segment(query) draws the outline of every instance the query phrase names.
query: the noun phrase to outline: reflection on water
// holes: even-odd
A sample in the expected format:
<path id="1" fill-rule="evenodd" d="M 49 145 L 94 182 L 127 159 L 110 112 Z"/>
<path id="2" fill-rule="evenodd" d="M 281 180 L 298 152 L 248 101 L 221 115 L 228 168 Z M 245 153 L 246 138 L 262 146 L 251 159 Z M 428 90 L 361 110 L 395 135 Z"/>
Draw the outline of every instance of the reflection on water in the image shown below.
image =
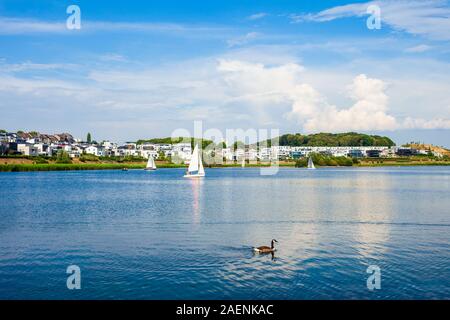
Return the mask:
<path id="1" fill-rule="evenodd" d="M 193 222 L 197 225 L 200 221 L 200 196 L 201 188 L 203 184 L 203 178 L 190 178 L 189 181 L 191 186 L 192 196 L 192 204 Z"/>
<path id="2" fill-rule="evenodd" d="M 450 206 L 450 168 L 426 168 L 320 169 L 313 172 L 299 169 L 282 168 L 276 176 L 260 176 L 258 168 L 210 169 L 204 179 L 183 179 L 183 170 L 163 169 L 147 174 L 141 170 L 117 171 L 0 173 L 0 198 L 5 200 L 0 207 L 0 298 L 101 298 L 220 299 L 351 299 L 450 298 L 449 278 Z M 79 291 L 66 290 L 66 266 L 76 263 L 82 270 L 83 289 Z M 372 292 L 366 288 L 366 269 L 371 263 L 380 266 L 382 274 L 382 290 Z M 273 237 L 279 241 L 275 255 L 254 254 L 252 246 L 269 245 Z"/>
<path id="3" fill-rule="evenodd" d="M 350 196 L 355 204 L 355 221 L 371 222 L 370 224 L 364 223 L 359 224 L 355 233 L 355 240 L 356 248 L 361 256 L 365 259 L 375 258 L 386 250 L 384 243 L 389 240 L 390 224 L 382 222 L 391 222 L 391 213 L 393 212 L 392 201 L 391 202 L 392 194 L 388 191 L 392 189 L 390 177 L 376 177 L 369 179 L 363 175 L 356 175 L 355 180 L 355 187 L 359 190 Z M 377 190 L 372 190 L 374 186 Z"/>

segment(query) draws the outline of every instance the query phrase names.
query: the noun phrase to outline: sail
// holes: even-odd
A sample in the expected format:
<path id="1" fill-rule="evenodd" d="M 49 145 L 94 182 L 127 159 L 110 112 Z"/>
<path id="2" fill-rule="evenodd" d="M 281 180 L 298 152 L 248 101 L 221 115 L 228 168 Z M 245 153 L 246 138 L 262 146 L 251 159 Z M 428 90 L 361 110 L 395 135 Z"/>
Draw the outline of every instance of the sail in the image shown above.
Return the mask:
<path id="1" fill-rule="evenodd" d="M 200 175 L 204 175 L 205 173 L 201 158 L 200 156 L 199 161 L 199 165 L 198 174 Z"/>
<path id="2" fill-rule="evenodd" d="M 308 161 L 308 169 L 315 169 L 315 168 L 312 158 L 310 157 Z"/>
<path id="3" fill-rule="evenodd" d="M 149 169 L 156 169 L 156 166 L 153 156 L 150 155 L 148 159 L 147 165 L 146 168 Z"/>
<path id="4" fill-rule="evenodd" d="M 193 152 L 191 157 L 190 162 L 188 169 L 188 172 L 195 172 L 200 170 L 199 167 L 199 161 L 201 164 L 201 160 L 200 162 L 199 159 L 198 145 L 196 145 Z M 202 169 L 203 171 L 203 167 L 202 165 Z"/>
<path id="5" fill-rule="evenodd" d="M 184 177 L 201 177 L 205 176 L 205 173 L 204 168 L 202 163 L 201 154 L 199 150 L 198 145 L 196 145 L 192 154 L 191 157 L 190 163 L 186 174 Z"/>

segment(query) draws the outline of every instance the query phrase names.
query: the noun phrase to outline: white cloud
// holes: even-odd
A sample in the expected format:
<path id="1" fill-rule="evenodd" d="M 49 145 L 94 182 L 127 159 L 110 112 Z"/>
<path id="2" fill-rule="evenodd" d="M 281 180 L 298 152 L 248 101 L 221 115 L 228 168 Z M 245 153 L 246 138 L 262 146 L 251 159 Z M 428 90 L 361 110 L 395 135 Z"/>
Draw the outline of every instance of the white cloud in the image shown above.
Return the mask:
<path id="1" fill-rule="evenodd" d="M 307 132 L 317 132 L 324 131 L 328 132 L 359 131 L 382 131 L 402 129 L 450 129 L 450 120 L 441 118 L 429 120 L 418 118 L 407 117 L 403 121 L 399 121 L 393 116 L 388 113 L 388 97 L 385 92 L 386 88 L 386 83 L 378 79 L 373 79 L 369 78 L 362 74 L 354 78 L 352 85 L 349 88 L 349 95 L 355 103 L 350 108 L 339 108 L 334 105 L 329 105 L 321 95 L 310 86 L 304 84 L 301 93 L 294 101 L 291 112 L 286 116 L 289 118 L 297 118 Z"/>
<path id="2" fill-rule="evenodd" d="M 13 34 L 36 33 L 59 33 L 67 31 L 66 27 L 65 22 L 52 22 L 42 21 L 27 19 L 16 18 L 0 17 L 0 34 Z"/>
<path id="3" fill-rule="evenodd" d="M 61 33 L 76 34 L 83 32 L 134 32 L 161 33 L 192 36 L 200 33 L 203 35 L 214 35 L 214 37 L 226 33 L 230 30 L 228 27 L 212 26 L 187 25 L 174 23 L 142 22 L 108 21 L 96 21 L 82 20 L 81 25 L 81 29 L 75 31 L 66 29 L 66 20 L 56 21 L 48 21 L 32 19 L 4 17 L 0 17 L 0 34 L 7 35 L 14 34 L 57 34 Z"/>
<path id="4" fill-rule="evenodd" d="M 100 60 L 104 61 L 121 62 L 126 62 L 128 61 L 127 58 L 122 55 L 115 53 L 108 53 L 100 56 Z"/>
<path id="5" fill-rule="evenodd" d="M 420 119 L 416 119 L 408 117 L 404 121 L 402 125 L 403 128 L 408 129 L 437 129 L 435 128 L 444 129 L 450 129 L 450 120 L 448 119 L 436 119 L 430 120 Z"/>
<path id="6" fill-rule="evenodd" d="M 180 33 L 203 32 L 216 32 L 229 30 L 228 28 L 222 27 L 200 26 L 187 25 L 175 23 L 141 22 L 125 22 L 119 21 L 115 22 L 105 21 L 87 21 L 82 24 L 82 29 L 86 29 L 88 31 L 102 31 L 109 32 L 113 31 L 128 32 L 163 32 Z"/>
<path id="7" fill-rule="evenodd" d="M 256 20 L 261 19 L 267 16 L 269 14 L 262 12 L 261 13 L 257 13 L 249 16 L 248 19 L 251 20 Z"/>
<path id="8" fill-rule="evenodd" d="M 223 128 L 242 127 L 268 127 L 312 132 L 323 131 L 366 131 L 393 130 L 405 128 L 449 128 L 448 111 L 435 119 L 431 115 L 427 121 L 414 115 L 414 110 L 402 118 L 394 117 L 388 110 L 387 84 L 382 80 L 368 77 L 362 74 L 354 77 L 347 89 L 347 95 L 351 102 L 336 103 L 335 96 L 330 104 L 322 89 L 330 86 L 326 82 L 333 82 L 332 92 L 345 88 L 345 83 L 341 80 L 349 77 L 331 76 L 319 72 L 311 83 L 313 70 L 306 70 L 298 63 L 281 63 L 268 65 L 228 58 L 217 59 L 201 59 L 149 69 L 124 71 L 119 69 L 92 71 L 82 79 L 58 80 L 48 76 L 26 78 L 13 73 L 0 73 L 0 107 L 4 110 L 31 108 L 40 105 L 52 114 L 60 110 L 67 110 L 62 114 L 88 118 L 78 119 L 78 123 L 101 121 L 106 126 L 109 121 L 116 122 L 120 119 L 130 124 L 136 119 L 143 123 L 165 122 L 169 129 L 195 119 L 204 119 L 211 125 Z M 43 112 L 30 113 L 30 119 L 39 119 Z M 424 85 L 420 83 L 407 89 L 413 91 Z M 438 91 L 429 91 L 432 95 L 446 88 L 444 83 Z M 66 123 L 60 118 L 58 122 Z"/>
<path id="9" fill-rule="evenodd" d="M 384 91 L 386 86 L 384 82 L 378 79 L 372 79 L 363 74 L 354 78 L 352 85 L 349 88 L 350 97 L 355 101 L 353 105 L 346 109 L 340 109 L 333 105 L 324 104 L 324 105 L 316 105 L 316 108 L 306 120 L 304 124 L 304 129 L 309 132 L 328 131 L 334 132 L 353 131 L 364 130 L 362 131 L 379 130 L 393 130 L 397 128 L 397 123 L 395 118 L 387 113 L 387 106 L 388 98 Z"/>
<path id="10" fill-rule="evenodd" d="M 300 88 L 294 99 L 291 112 L 285 116 L 291 119 L 296 119 L 303 124 L 304 129 L 309 132 L 317 132 L 324 131 L 339 132 L 353 130 L 390 130 L 395 129 L 397 125 L 394 117 L 386 114 L 388 97 L 384 92 L 385 88 L 385 83 L 377 79 L 371 79 L 364 75 L 360 75 L 354 78 L 353 83 L 349 88 L 349 95 L 355 102 L 350 108 L 344 109 L 340 109 L 333 105 L 328 104 L 326 100 L 313 88 L 305 83 Z"/>
<path id="11" fill-rule="evenodd" d="M 227 41 L 228 47 L 242 46 L 243 45 L 248 43 L 253 40 L 257 39 L 260 35 L 260 33 L 254 32 L 250 32 L 244 35 L 245 36 L 236 37 Z"/>
<path id="12" fill-rule="evenodd" d="M 419 45 L 405 49 L 405 52 L 410 53 L 423 53 L 421 52 L 429 51 L 432 47 L 428 45 L 422 44 L 420 45 Z"/>
<path id="13" fill-rule="evenodd" d="M 422 1 L 416 0 L 409 1 L 403 0 L 380 0 L 378 1 L 372 1 L 364 3 L 356 3 L 333 7 L 314 14 L 292 15 L 290 19 L 294 22 L 311 21 L 324 22 L 342 18 L 355 16 L 360 17 L 368 14 L 366 12 L 368 6 L 374 4 L 379 6 L 381 10 L 381 17 L 382 25 L 386 24 L 397 30 L 403 31 L 412 34 L 425 36 L 435 40 L 450 40 L 450 8 L 447 1 L 441 0 L 426 0 Z"/>
<path id="14" fill-rule="evenodd" d="M 76 66 L 72 64 L 49 63 L 47 64 L 39 63 L 35 63 L 28 61 L 22 63 L 10 64 L 2 63 L 0 60 L 0 72 L 6 73 L 11 72 L 35 71 L 53 70 L 64 69 L 72 69 Z"/>
<path id="15" fill-rule="evenodd" d="M 348 87 L 350 97 L 354 102 L 350 108 L 340 108 L 327 102 L 325 98 L 314 88 L 310 84 L 302 82 L 303 67 L 297 64 L 289 64 L 272 67 L 267 67 L 263 65 L 239 61 L 227 60 L 219 63 L 218 70 L 224 73 L 224 79 L 227 85 L 228 93 L 233 99 L 248 103 L 262 108 L 267 105 L 278 105 L 284 103 L 291 106 L 291 110 L 284 116 L 290 120 L 296 120 L 302 126 L 305 131 L 312 132 L 326 131 L 331 132 L 339 132 L 352 130 L 357 131 L 372 131 L 393 130 L 405 128 L 411 128 L 411 121 L 414 120 L 414 128 L 430 129 L 435 128 L 447 128 L 447 120 L 435 120 L 423 121 L 419 119 L 408 119 L 405 124 L 399 123 L 396 118 L 388 113 L 388 97 L 386 93 L 386 83 L 381 80 L 370 78 L 363 74 L 355 77 L 352 84 Z"/>
<path id="16" fill-rule="evenodd" d="M 292 22 L 296 23 L 306 21 L 311 21 L 322 22 L 331 21 L 336 19 L 354 16 L 362 16 L 366 14 L 367 7 L 370 3 L 361 3 L 349 4 L 341 6 L 333 7 L 319 12 L 315 14 L 311 13 L 305 14 L 294 14 L 290 15 Z"/>

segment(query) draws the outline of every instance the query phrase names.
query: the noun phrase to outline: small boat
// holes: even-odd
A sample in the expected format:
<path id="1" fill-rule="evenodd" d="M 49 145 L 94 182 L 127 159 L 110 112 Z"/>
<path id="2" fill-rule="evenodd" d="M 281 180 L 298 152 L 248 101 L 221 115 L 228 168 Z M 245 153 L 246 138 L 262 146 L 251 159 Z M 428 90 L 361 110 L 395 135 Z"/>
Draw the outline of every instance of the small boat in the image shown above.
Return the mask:
<path id="1" fill-rule="evenodd" d="M 148 161 L 145 169 L 143 170 L 156 170 L 156 166 L 153 156 L 150 155 L 148 159 Z"/>
<path id="2" fill-rule="evenodd" d="M 128 168 L 124 167 L 123 169 L 122 167 L 122 171 L 128 171 Z"/>
<path id="3" fill-rule="evenodd" d="M 186 178 L 195 178 L 204 177 L 205 175 L 204 167 L 203 166 L 200 152 L 198 146 L 199 145 L 196 145 L 193 152 L 191 156 L 190 163 L 185 175 L 183 176 Z"/>
<path id="4" fill-rule="evenodd" d="M 316 169 L 314 165 L 313 161 L 311 157 L 309 157 L 308 162 L 308 167 L 306 168 L 311 169 Z"/>
<path id="5" fill-rule="evenodd" d="M 274 247 L 274 242 L 278 242 L 277 240 L 273 239 L 271 241 L 271 245 L 270 247 L 266 246 L 254 247 L 253 250 L 254 251 L 258 253 L 272 253 L 276 251 L 276 249 Z"/>

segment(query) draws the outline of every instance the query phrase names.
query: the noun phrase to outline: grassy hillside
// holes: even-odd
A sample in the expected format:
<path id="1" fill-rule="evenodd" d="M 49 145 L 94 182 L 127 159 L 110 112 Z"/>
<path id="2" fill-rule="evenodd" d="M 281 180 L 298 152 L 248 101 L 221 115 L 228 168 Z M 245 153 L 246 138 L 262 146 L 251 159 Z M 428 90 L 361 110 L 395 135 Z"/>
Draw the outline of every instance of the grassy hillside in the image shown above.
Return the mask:
<path id="1" fill-rule="evenodd" d="M 450 150 L 443 148 L 444 147 L 435 146 L 431 144 L 425 144 L 411 143 L 404 146 L 409 147 L 419 150 L 421 150 L 432 151 L 440 153 L 445 156 L 449 156 L 450 158 Z"/>

